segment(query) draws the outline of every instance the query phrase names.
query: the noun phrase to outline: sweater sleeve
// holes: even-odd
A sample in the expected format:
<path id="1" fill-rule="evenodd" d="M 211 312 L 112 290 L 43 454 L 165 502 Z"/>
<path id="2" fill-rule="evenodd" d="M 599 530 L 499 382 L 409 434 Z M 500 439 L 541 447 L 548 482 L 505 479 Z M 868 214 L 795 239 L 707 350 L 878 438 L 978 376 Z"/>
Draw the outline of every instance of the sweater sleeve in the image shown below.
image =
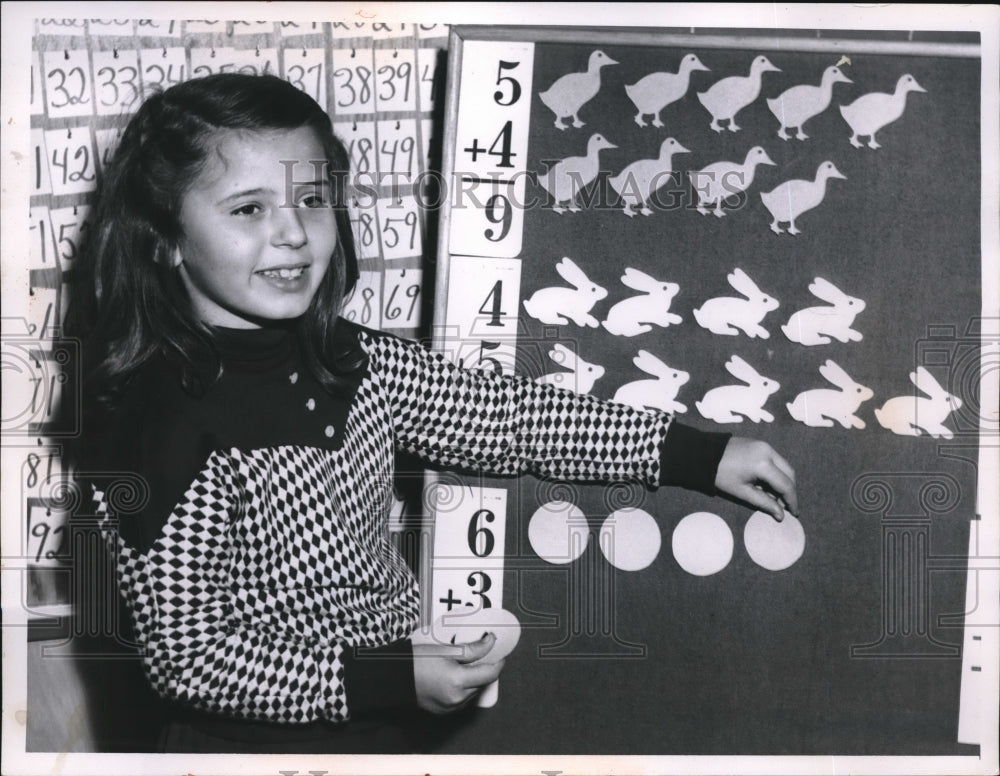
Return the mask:
<path id="1" fill-rule="evenodd" d="M 713 493 L 715 471 L 729 435 L 712 435 L 675 423 L 671 414 L 636 409 L 523 378 L 461 368 L 417 345 L 390 336 L 371 336 L 374 367 L 384 370 L 397 440 L 401 447 L 424 458 L 433 464 L 500 475 L 533 474 L 575 481 L 635 481 L 654 487 L 669 483 Z"/>

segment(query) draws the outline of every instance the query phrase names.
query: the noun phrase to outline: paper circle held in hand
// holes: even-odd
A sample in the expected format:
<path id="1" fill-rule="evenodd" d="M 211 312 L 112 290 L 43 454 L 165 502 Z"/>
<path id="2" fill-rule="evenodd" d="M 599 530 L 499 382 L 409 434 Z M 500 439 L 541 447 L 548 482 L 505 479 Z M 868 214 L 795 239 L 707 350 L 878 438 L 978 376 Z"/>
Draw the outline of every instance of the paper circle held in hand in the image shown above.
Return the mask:
<path id="1" fill-rule="evenodd" d="M 763 568 L 773 571 L 785 570 L 792 565 L 802 556 L 805 546 L 805 534 L 801 522 L 787 511 L 783 520 L 779 522 L 767 513 L 757 511 L 749 519 L 744 530 L 744 544 L 752 560 Z"/>
<path id="2" fill-rule="evenodd" d="M 520 638 L 521 628 L 519 621 L 510 611 L 500 608 L 481 608 L 472 614 L 444 614 L 434 623 L 433 634 L 436 642 L 446 644 L 467 644 L 481 639 L 485 633 L 493 633 L 496 637 L 496 642 L 488 654 L 470 665 L 481 663 L 494 663 L 506 657 L 514 650 Z"/>
<path id="3" fill-rule="evenodd" d="M 712 513 L 698 512 L 685 516 L 675 527 L 672 537 L 672 548 L 674 556 L 681 568 L 693 575 L 706 576 L 717 573 L 726 567 L 731 559 L 734 545 L 733 535 L 726 522 L 720 517 Z"/>

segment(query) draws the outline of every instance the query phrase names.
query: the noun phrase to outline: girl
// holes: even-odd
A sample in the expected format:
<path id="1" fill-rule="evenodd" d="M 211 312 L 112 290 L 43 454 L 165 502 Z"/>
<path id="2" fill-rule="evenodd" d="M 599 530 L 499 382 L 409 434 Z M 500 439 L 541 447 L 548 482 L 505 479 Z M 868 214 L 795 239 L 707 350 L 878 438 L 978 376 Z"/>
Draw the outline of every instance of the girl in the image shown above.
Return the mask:
<path id="1" fill-rule="evenodd" d="M 413 751 L 398 713 L 417 708 L 440 714 L 459 708 L 500 675 L 503 662 L 480 662 L 496 640 L 490 633 L 455 657 L 409 641 L 418 624 L 418 590 L 412 574 L 388 538 L 387 517 L 396 448 L 418 454 L 431 464 L 505 476 L 526 472 L 563 479 L 674 484 L 732 496 L 782 518 L 782 504 L 796 512 L 794 472 L 766 443 L 695 431 L 662 414 L 642 412 L 520 379 L 458 369 L 417 345 L 337 319 L 342 301 L 359 276 L 345 200 L 349 159 L 324 112 L 310 97 L 278 78 L 220 74 L 179 84 L 145 102 L 130 122 L 102 183 L 70 328 L 85 341 L 84 434 L 77 467 L 88 479 L 152 688 L 175 705 L 162 742 L 167 751 Z M 593 440 L 610 430 L 632 441 L 611 451 Z M 133 485 L 134 503 L 116 504 L 116 483 Z"/>

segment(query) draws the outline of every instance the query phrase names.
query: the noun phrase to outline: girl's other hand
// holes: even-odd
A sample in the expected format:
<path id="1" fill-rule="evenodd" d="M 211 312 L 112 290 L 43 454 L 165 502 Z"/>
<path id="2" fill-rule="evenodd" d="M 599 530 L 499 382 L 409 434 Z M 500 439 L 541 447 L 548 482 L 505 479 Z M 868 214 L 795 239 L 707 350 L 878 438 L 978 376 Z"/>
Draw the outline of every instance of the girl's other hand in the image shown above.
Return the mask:
<path id="1" fill-rule="evenodd" d="M 769 514 L 779 521 L 783 519 L 785 509 L 797 516 L 798 508 L 794 469 L 765 442 L 741 437 L 732 437 L 728 443 L 718 467 L 715 485 L 717 490 Z"/>
<path id="2" fill-rule="evenodd" d="M 504 666 L 504 662 L 472 664 L 488 655 L 496 641 L 496 636 L 490 632 L 477 641 L 464 645 L 461 657 L 441 656 L 442 644 L 413 644 L 414 672 L 417 700 L 419 707 L 435 714 L 446 714 L 462 708 L 484 688 L 496 680 Z"/>

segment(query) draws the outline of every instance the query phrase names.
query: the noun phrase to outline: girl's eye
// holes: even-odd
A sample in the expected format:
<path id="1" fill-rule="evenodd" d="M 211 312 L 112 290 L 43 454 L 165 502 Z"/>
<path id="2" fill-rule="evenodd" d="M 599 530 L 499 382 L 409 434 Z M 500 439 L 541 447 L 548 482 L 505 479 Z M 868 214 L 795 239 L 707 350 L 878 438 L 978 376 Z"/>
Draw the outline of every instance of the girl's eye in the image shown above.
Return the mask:
<path id="1" fill-rule="evenodd" d="M 311 208 L 320 208 L 327 207 L 329 204 L 326 199 L 322 194 L 312 194 L 304 197 L 300 200 L 299 205 L 300 207 Z"/>
<path id="2" fill-rule="evenodd" d="M 260 206 L 253 203 L 242 205 L 232 211 L 232 215 L 244 216 L 255 215 L 261 211 Z"/>

